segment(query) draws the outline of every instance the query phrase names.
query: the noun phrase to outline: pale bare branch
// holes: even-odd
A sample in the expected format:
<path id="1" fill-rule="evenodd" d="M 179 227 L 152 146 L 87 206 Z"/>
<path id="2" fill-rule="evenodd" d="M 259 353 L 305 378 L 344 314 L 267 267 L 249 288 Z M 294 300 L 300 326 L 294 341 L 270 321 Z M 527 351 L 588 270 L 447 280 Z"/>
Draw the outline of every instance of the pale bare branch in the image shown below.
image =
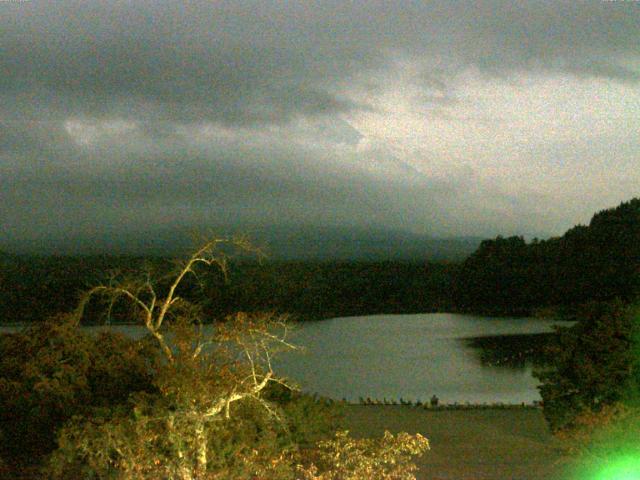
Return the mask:
<path id="1" fill-rule="evenodd" d="M 163 334 L 164 322 L 170 318 L 182 316 L 198 323 L 192 350 L 187 353 L 195 361 L 209 362 L 202 372 L 211 371 L 214 359 L 216 368 L 224 368 L 228 375 L 222 384 L 212 384 L 204 402 L 197 408 L 201 416 L 210 419 L 219 415 L 229 418 L 233 403 L 252 398 L 259 402 L 271 414 L 278 415 L 260 395 L 271 382 L 293 389 L 285 380 L 277 377 L 272 366 L 272 355 L 278 348 L 295 349 L 294 345 L 287 341 L 288 325 L 283 318 L 270 313 L 256 317 L 240 313 L 226 324 L 218 325 L 211 338 L 204 338 L 197 307 L 177 294 L 186 276 L 192 275 L 200 282 L 196 267 L 200 265 L 217 268 L 228 279 L 228 257 L 217 250 L 220 244 L 228 243 L 246 252 L 262 253 L 242 237 L 231 238 L 220 238 L 207 241 L 181 264 L 170 278 L 166 293 L 161 299 L 149 272 L 142 280 L 120 280 L 114 275 L 107 284 L 92 288 L 82 297 L 77 310 L 78 320 L 82 317 L 85 307 L 93 296 L 108 296 L 113 304 L 120 297 L 126 298 L 144 314 L 144 324 L 149 333 L 157 340 L 167 360 L 172 364 L 179 358 L 172 350 Z M 228 382 L 222 392 L 217 390 Z M 240 348 L 239 352 L 230 344 Z"/>

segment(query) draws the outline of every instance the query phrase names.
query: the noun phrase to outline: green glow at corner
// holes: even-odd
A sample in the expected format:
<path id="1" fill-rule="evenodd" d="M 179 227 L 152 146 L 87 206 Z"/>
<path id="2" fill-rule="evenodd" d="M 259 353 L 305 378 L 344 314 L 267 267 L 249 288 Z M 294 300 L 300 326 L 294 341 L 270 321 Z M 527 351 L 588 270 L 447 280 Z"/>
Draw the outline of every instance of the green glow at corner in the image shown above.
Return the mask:
<path id="1" fill-rule="evenodd" d="M 634 456 L 626 456 L 618 459 L 599 471 L 596 475 L 593 480 L 640 480 L 640 457 Z"/>

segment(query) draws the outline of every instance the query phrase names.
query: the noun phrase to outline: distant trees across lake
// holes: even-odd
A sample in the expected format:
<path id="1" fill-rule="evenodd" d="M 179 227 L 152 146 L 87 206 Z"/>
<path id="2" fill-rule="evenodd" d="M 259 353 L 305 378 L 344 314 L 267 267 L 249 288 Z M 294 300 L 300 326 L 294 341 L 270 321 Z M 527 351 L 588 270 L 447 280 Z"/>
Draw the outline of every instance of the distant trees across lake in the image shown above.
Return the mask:
<path id="1" fill-rule="evenodd" d="M 272 262 L 242 261 L 229 264 L 227 279 L 218 272 L 201 274 L 198 279 L 189 279 L 180 293 L 201 303 L 211 318 L 219 318 L 236 311 L 273 311 L 290 314 L 301 320 L 328 318 L 369 313 L 414 313 L 450 310 L 450 295 L 457 265 L 442 263 L 425 264 L 404 262 Z M 162 259 L 123 257 L 6 257 L 2 262 L 0 278 L 3 295 L 0 299 L 0 322 L 5 323 L 40 321 L 52 313 L 72 310 L 77 304 L 80 294 L 91 286 L 108 280 L 109 272 L 116 271 L 126 274 L 134 268 L 160 269 Z M 116 304 L 110 312 L 112 321 L 127 321 L 128 312 Z M 102 321 L 106 319 L 90 316 L 94 321 Z M 96 305 L 94 311 L 105 311 Z"/>

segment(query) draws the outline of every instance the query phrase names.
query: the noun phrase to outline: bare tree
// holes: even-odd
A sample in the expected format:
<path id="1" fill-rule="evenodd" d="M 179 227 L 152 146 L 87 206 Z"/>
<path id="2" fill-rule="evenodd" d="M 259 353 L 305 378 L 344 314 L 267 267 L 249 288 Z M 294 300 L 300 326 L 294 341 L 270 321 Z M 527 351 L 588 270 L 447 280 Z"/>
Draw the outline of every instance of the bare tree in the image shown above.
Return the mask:
<path id="1" fill-rule="evenodd" d="M 185 437 L 192 438 L 190 451 L 179 450 L 173 472 L 179 479 L 194 479 L 194 472 L 205 472 L 207 467 L 207 428 L 212 422 L 230 418 L 232 404 L 245 400 L 256 401 L 272 415 L 277 415 L 276 410 L 260 395 L 271 382 L 289 385 L 274 373 L 271 356 L 279 350 L 296 348 L 287 341 L 288 327 L 286 318 L 272 314 L 251 315 L 240 313 L 209 326 L 204 326 L 200 307 L 177 294 L 181 285 L 189 274 L 198 278 L 198 268 L 217 268 L 226 278 L 229 258 L 219 249 L 222 244 L 246 251 L 256 251 L 246 239 L 215 239 L 207 241 L 182 263 L 171 276 L 166 296 L 159 293 L 156 280 L 148 273 L 137 278 L 123 280 L 114 276 L 109 283 L 94 287 L 83 295 L 76 312 L 77 322 L 82 319 L 87 305 L 93 297 L 99 296 L 107 299 L 110 309 L 116 301 L 123 299 L 131 303 L 146 329 L 155 339 L 164 355 L 162 374 L 158 376 L 162 394 L 172 397 L 177 406 L 175 413 L 168 418 L 164 411 L 158 421 L 169 422 L 168 428 L 175 428 L 178 424 L 191 430 Z"/>
<path id="2" fill-rule="evenodd" d="M 271 383 L 289 384 L 274 372 L 271 359 L 278 350 L 296 348 L 287 341 L 288 326 L 285 318 L 272 314 L 252 314 L 240 313 L 209 325 L 204 325 L 200 306 L 178 295 L 182 282 L 190 275 L 198 276 L 198 268 L 216 268 L 225 276 L 227 272 L 227 258 L 218 246 L 228 243 L 245 251 L 253 249 L 245 240 L 214 239 L 205 243 L 177 268 L 162 291 L 151 274 L 124 280 L 114 276 L 109 283 L 92 288 L 83 296 L 75 315 L 79 323 L 86 307 L 94 296 L 106 297 L 110 309 L 120 298 L 130 303 L 141 319 L 142 324 L 160 347 L 161 359 L 154 372 L 154 381 L 159 393 L 132 395 L 132 411 L 113 410 L 107 420 L 95 421 L 91 418 L 76 418 L 59 431 L 59 448 L 51 455 L 49 476 L 57 480 L 84 477 L 91 471 L 92 478 L 112 478 L 124 480 L 147 480 L 159 478 L 182 480 L 222 480 L 250 478 L 328 480 L 348 478 L 414 479 L 415 466 L 410 459 L 428 449 L 428 441 L 419 435 L 400 434 L 395 437 L 389 434 L 377 441 L 350 439 L 346 432 L 338 433 L 334 439 L 320 443 L 316 452 L 317 464 L 303 457 L 295 445 L 283 449 L 273 434 L 261 440 L 241 435 L 236 438 L 241 447 L 231 461 L 213 447 L 215 440 L 234 438 L 233 424 L 252 425 L 251 430 L 264 428 L 242 409 L 256 403 L 262 419 L 278 418 L 278 407 L 265 399 L 265 391 Z"/>

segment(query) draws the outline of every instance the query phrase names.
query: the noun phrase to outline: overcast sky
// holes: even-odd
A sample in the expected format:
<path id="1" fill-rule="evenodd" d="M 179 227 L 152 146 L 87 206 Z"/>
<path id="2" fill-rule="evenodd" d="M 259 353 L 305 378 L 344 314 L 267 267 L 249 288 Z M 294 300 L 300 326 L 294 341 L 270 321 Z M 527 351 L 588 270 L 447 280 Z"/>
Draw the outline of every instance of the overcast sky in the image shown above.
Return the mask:
<path id="1" fill-rule="evenodd" d="M 593 212 L 640 194 L 640 1 L 453 2 L 327 1 L 312 2 L 230 1 L 6 1 L 0 3 L 0 218 L 5 239 L 54 238 L 178 225 L 292 224 L 382 226 L 437 236 L 517 234 L 545 236 L 559 235 L 574 224 L 587 222 Z"/>

